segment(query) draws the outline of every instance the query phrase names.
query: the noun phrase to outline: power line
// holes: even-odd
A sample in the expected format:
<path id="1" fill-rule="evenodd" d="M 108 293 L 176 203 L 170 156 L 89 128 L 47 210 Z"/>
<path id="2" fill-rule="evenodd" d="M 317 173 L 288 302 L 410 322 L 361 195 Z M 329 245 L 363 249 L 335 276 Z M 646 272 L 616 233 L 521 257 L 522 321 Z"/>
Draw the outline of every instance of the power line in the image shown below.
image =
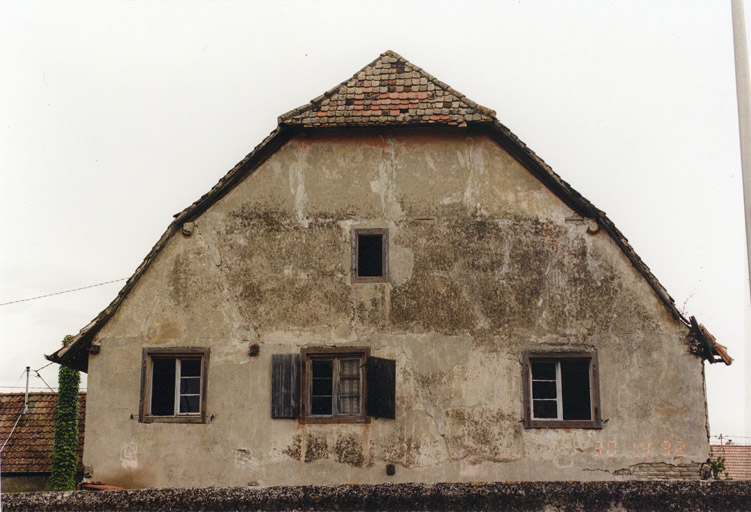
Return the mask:
<path id="1" fill-rule="evenodd" d="M 36 370 L 32 370 L 35 372 L 38 372 L 54 363 L 52 362 L 51 362 Z"/>
<path id="2" fill-rule="evenodd" d="M 0 385 L 0 389 L 25 389 L 25 386 L 8 386 Z M 29 390 L 40 390 L 50 389 L 49 387 L 39 386 L 29 386 Z M 86 391 L 86 388 L 81 388 L 80 391 Z M 54 392 L 57 392 L 55 388 L 52 388 Z"/>
<path id="3" fill-rule="evenodd" d="M 23 386 L 6 386 L 0 385 L 0 389 L 24 389 L 27 387 Z M 47 389 L 50 387 L 38 386 L 29 386 L 29 389 Z"/>
<path id="4" fill-rule="evenodd" d="M 29 298 L 16 300 L 4 303 L 0 303 L 0 306 L 4 306 L 8 305 L 22 302 L 35 300 L 52 296 L 73 292 L 91 288 L 113 283 L 125 280 L 128 278 L 122 278 L 120 279 L 112 280 L 91 285 L 68 290 L 57 292 Z"/>
<path id="5" fill-rule="evenodd" d="M 10 440 L 21 418 L 27 411 L 25 409 L 24 411 L 20 413 L 10 433 L 0 449 L 0 453 L 3 450 Z"/>
<path id="6" fill-rule="evenodd" d="M 47 387 L 48 388 L 53 392 L 55 392 L 55 391 L 42 377 L 38 372 L 39 371 L 35 371 L 37 377 L 41 379 Z"/>

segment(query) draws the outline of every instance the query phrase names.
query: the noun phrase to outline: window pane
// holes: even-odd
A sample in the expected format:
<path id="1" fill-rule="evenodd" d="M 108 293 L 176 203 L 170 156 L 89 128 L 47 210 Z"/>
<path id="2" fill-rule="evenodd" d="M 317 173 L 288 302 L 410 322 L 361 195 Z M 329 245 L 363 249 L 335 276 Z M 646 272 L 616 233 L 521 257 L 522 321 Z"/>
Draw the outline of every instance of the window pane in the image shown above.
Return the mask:
<path id="1" fill-rule="evenodd" d="M 348 359 L 344 360 L 340 360 L 340 377 L 359 377 L 360 371 L 359 372 L 360 360 L 358 359 Z"/>
<path id="2" fill-rule="evenodd" d="M 533 398 L 537 399 L 542 398 L 550 398 L 555 399 L 557 396 L 556 386 L 556 382 L 552 381 L 533 381 L 532 385 L 533 387 Z"/>
<path id="3" fill-rule="evenodd" d="M 180 394 L 200 394 L 200 377 L 190 377 L 188 378 L 181 378 L 180 387 Z"/>
<path id="4" fill-rule="evenodd" d="M 200 396 L 196 395 L 189 396 L 180 396 L 180 413 L 200 413 Z"/>
<path id="5" fill-rule="evenodd" d="M 312 374 L 313 378 L 332 378 L 333 374 L 333 360 L 319 360 L 315 359 L 311 361 L 312 370 Z"/>
<path id="6" fill-rule="evenodd" d="M 382 256 L 383 258 L 382 247 L 382 235 L 378 234 L 376 235 L 358 235 L 358 255 L 357 268 L 359 276 L 368 277 L 383 276 Z"/>
<path id="7" fill-rule="evenodd" d="M 312 395 L 323 395 L 332 396 L 332 379 L 323 379 L 313 378 L 312 381 Z"/>
<path id="8" fill-rule="evenodd" d="M 553 419 L 557 418 L 557 405 L 556 401 L 552 400 L 534 400 L 533 405 L 534 417 L 537 418 L 549 419 Z"/>
<path id="9" fill-rule="evenodd" d="M 175 373 L 176 363 L 174 358 L 154 358 L 152 361 L 151 415 L 162 416 L 175 414 L 174 406 L 175 384 Z"/>
<path id="10" fill-rule="evenodd" d="M 359 397 L 341 397 L 339 401 L 339 412 L 342 414 L 360 414 L 359 401 Z"/>
<path id="11" fill-rule="evenodd" d="M 565 359 L 561 361 L 561 373 L 563 408 L 563 420 L 591 420 L 591 414 L 589 374 L 590 359 Z"/>
<path id="12" fill-rule="evenodd" d="M 331 397 L 311 397 L 311 414 L 316 415 L 328 415 L 332 414 L 332 401 Z"/>
<path id="13" fill-rule="evenodd" d="M 193 376 L 200 377 L 201 373 L 201 359 L 186 359 L 182 358 L 181 361 L 181 376 L 185 377 L 188 376 Z"/>
<path id="14" fill-rule="evenodd" d="M 555 372 L 556 362 L 531 362 L 532 376 L 532 380 L 556 380 L 556 370 Z"/>
<path id="15" fill-rule="evenodd" d="M 346 396 L 359 395 L 359 379 L 340 379 L 340 394 Z"/>

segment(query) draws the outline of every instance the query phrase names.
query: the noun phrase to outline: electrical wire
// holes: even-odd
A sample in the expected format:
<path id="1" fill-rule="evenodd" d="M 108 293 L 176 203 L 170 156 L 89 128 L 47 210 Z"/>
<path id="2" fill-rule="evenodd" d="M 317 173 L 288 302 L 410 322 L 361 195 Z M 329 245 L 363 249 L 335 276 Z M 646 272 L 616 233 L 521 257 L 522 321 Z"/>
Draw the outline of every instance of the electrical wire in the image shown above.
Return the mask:
<path id="1" fill-rule="evenodd" d="M 8 386 L 0 385 L 0 389 L 24 389 L 27 387 L 23 386 Z M 49 387 L 39 386 L 29 386 L 28 390 L 49 389 Z"/>
<path id="2" fill-rule="evenodd" d="M 17 425 L 21 418 L 25 413 L 27 411 L 23 411 L 19 416 L 16 421 L 10 433 L 0 449 L 0 454 L 11 438 L 14 432 Z"/>
<path id="3" fill-rule="evenodd" d="M 37 377 L 41 379 L 50 391 L 55 392 L 55 391 L 41 376 L 36 370 L 35 372 Z"/>
<path id="4" fill-rule="evenodd" d="M 0 385 L 0 389 L 25 389 L 25 386 L 6 386 Z M 28 390 L 40 390 L 49 389 L 49 387 L 39 386 L 29 386 Z M 82 392 L 88 390 L 85 388 L 79 388 Z M 58 391 L 54 388 L 52 388 L 54 392 Z"/>
<path id="5" fill-rule="evenodd" d="M 119 279 L 103 282 L 91 285 L 68 290 L 57 292 L 47 294 L 29 298 L 16 300 L 4 303 L 0 303 L 0 306 L 4 306 L 17 303 L 35 300 L 52 296 L 73 292 L 87 289 L 121 281 L 128 279 L 126 278 Z"/>
<path id="6" fill-rule="evenodd" d="M 36 370 L 33 370 L 34 372 L 38 372 L 44 369 L 54 363 L 52 362 L 51 362 Z"/>

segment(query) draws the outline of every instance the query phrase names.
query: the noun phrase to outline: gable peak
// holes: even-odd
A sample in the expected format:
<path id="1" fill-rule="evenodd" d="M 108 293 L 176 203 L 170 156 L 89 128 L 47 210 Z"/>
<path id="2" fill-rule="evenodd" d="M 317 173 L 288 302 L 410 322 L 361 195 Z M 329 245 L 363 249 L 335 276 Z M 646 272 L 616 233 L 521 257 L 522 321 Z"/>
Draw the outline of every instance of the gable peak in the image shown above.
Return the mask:
<path id="1" fill-rule="evenodd" d="M 493 123 L 496 115 L 491 109 L 480 106 L 449 86 L 408 61 L 392 50 L 388 50 L 345 81 L 308 103 L 279 117 L 279 126 L 325 127 L 443 125 L 465 126 L 469 123 Z"/>

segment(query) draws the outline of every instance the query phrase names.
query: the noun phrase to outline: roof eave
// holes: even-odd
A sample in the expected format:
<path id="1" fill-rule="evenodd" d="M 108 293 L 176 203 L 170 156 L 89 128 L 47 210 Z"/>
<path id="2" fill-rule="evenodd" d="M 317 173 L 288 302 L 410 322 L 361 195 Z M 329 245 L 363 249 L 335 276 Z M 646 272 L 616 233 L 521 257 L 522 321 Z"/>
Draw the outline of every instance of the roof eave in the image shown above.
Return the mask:
<path id="1" fill-rule="evenodd" d="M 294 127 L 283 128 L 279 126 L 273 131 L 250 153 L 231 170 L 209 191 L 191 205 L 177 214 L 159 240 L 153 247 L 133 274 L 126 282 L 113 301 L 63 347 L 44 357 L 50 361 L 84 372 L 88 371 L 88 354 L 94 337 L 114 314 L 140 278 L 146 271 L 174 233 L 184 224 L 202 213 L 230 190 L 248 174 L 253 171 L 297 131 Z"/>

